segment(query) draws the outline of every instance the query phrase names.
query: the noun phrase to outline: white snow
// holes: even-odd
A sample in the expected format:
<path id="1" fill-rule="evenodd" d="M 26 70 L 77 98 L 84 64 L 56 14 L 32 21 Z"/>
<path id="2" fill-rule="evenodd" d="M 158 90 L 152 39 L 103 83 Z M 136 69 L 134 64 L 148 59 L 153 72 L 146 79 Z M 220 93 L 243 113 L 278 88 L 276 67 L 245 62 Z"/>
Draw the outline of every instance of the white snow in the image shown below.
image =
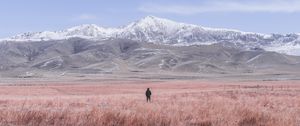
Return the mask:
<path id="1" fill-rule="evenodd" d="M 268 51 L 273 51 L 281 53 L 284 53 L 290 55 L 295 55 L 300 56 L 300 46 L 299 44 L 295 45 L 292 45 L 288 43 L 288 44 L 283 45 L 279 46 L 266 47 L 265 49 Z"/>
<path id="2" fill-rule="evenodd" d="M 249 63 L 253 61 L 261 56 L 261 54 L 258 55 L 248 60 L 247 63 Z"/>

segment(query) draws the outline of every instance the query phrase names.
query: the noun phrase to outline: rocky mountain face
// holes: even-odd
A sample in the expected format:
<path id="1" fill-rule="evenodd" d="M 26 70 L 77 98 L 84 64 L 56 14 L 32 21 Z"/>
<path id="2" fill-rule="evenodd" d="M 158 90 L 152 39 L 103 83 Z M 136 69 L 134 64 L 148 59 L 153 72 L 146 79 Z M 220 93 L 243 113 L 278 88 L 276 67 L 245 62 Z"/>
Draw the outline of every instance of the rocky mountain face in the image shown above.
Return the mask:
<path id="1" fill-rule="evenodd" d="M 281 34 L 264 34 L 245 32 L 236 30 L 224 29 L 209 28 L 190 24 L 180 23 L 173 21 L 152 16 L 149 16 L 120 28 L 105 28 L 94 25 L 83 25 L 64 30 L 53 32 L 49 31 L 20 34 L 6 39 L 2 39 L 2 42 L 7 42 L 11 41 L 16 42 L 30 42 L 28 41 L 42 42 L 52 40 L 67 40 L 71 38 L 81 38 L 95 41 L 119 39 L 124 39 L 142 42 L 146 42 L 164 45 L 180 46 L 201 45 L 210 45 L 218 43 L 224 46 L 238 48 L 245 51 L 261 49 L 268 51 L 274 51 L 279 53 L 283 53 L 291 55 L 300 55 L 300 35 L 296 33 L 283 35 Z"/>
<path id="2" fill-rule="evenodd" d="M 287 72 L 299 71 L 300 67 L 300 57 L 287 55 L 274 52 L 270 52 L 262 50 L 244 50 L 221 44 L 184 46 L 176 46 L 155 44 L 146 42 L 141 42 L 125 39 L 103 40 L 93 40 L 78 38 L 73 38 L 66 40 L 52 40 L 40 42 L 0 42 L 0 73 L 4 73 L 13 76 L 32 76 L 32 73 L 43 73 L 35 71 L 54 71 L 64 73 L 81 73 L 86 74 L 109 73 L 116 73 L 120 72 L 127 73 L 167 72 L 176 73 L 196 73 L 221 74 L 244 73 L 269 72 L 271 73 L 289 71 Z"/>

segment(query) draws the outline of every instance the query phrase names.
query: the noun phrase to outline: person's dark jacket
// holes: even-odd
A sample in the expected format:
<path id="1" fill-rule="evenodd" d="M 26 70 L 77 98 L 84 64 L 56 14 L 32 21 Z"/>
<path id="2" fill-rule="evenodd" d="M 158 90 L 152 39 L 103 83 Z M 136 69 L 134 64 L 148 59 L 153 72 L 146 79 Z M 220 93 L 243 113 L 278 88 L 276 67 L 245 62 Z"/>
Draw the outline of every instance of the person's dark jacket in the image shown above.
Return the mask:
<path id="1" fill-rule="evenodd" d="M 146 92 L 147 93 L 145 93 L 147 97 L 150 97 L 151 96 L 151 92 L 148 88 Z"/>

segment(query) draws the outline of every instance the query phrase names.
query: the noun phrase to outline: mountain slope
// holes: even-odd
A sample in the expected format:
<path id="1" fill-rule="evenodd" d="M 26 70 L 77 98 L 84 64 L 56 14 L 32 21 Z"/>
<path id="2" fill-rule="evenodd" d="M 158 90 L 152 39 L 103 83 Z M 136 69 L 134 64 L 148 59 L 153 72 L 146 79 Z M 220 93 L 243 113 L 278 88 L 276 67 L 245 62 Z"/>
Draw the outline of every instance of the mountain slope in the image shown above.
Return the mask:
<path id="1" fill-rule="evenodd" d="M 221 44 L 203 45 L 185 46 L 181 47 L 177 46 L 155 44 L 122 39 L 96 41 L 92 40 L 76 38 L 65 40 L 56 40 L 40 42 L 6 42 L 0 43 L 0 58 L 4 60 L 0 60 L 0 75 L 5 74 L 8 76 L 35 75 L 37 74 L 42 75 L 48 72 L 71 73 L 89 74 L 108 73 L 141 73 L 145 74 L 150 73 L 172 73 L 213 74 L 230 74 L 271 73 L 287 73 L 298 72 L 300 69 L 300 57 L 259 50 L 245 51 L 237 48 L 225 47 Z"/>

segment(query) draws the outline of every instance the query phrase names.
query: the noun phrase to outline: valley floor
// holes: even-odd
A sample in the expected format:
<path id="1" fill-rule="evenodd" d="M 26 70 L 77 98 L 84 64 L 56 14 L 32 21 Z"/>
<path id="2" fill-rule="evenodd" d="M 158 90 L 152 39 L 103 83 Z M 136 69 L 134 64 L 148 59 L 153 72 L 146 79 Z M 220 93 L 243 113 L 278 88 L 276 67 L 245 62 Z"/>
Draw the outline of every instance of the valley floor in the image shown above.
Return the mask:
<path id="1" fill-rule="evenodd" d="M 95 125 L 116 126 L 120 125 L 125 126 L 202 126 L 300 126 L 300 81 L 296 80 L 276 81 L 246 81 L 194 80 L 123 80 L 83 80 L 74 82 L 62 81 L 40 81 L 27 79 L 26 81 L 14 81 L 10 83 L 3 81 L 0 87 L 0 125 L 59 125 L 82 126 L 91 126 Z M 152 99 L 151 103 L 147 103 L 144 93 L 148 86 L 152 91 Z"/>

